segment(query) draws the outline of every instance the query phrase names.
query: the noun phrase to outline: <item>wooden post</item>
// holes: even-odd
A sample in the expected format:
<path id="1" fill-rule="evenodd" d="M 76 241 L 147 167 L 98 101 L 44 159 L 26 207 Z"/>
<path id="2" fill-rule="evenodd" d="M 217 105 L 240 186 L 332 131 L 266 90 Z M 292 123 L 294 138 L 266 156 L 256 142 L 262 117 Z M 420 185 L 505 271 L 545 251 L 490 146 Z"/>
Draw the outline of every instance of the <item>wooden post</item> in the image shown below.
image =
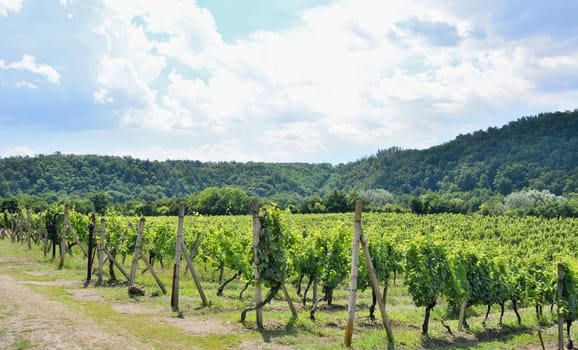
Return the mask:
<path id="1" fill-rule="evenodd" d="M 75 230 L 71 224 L 67 216 L 66 219 L 64 223 L 70 231 L 71 235 L 76 243 L 81 249 L 83 252 L 86 257 L 88 253 L 86 248 L 85 248 L 83 244 L 80 240 Z"/>
<path id="2" fill-rule="evenodd" d="M 18 224 L 15 217 L 13 213 L 10 213 L 11 219 L 11 240 L 13 244 L 16 240 L 18 225 Z"/>
<path id="3" fill-rule="evenodd" d="M 105 219 L 101 217 L 100 228 L 100 232 L 98 252 L 98 259 L 99 263 L 98 272 L 98 276 L 97 285 L 98 285 L 102 284 L 103 280 L 103 276 L 104 254 L 104 241 L 105 223 Z"/>
<path id="4" fill-rule="evenodd" d="M 467 305 L 467 300 L 464 300 L 461 305 L 458 322 L 458 326 L 457 330 L 461 332 L 462 331 L 465 317 Z"/>
<path id="5" fill-rule="evenodd" d="M 38 244 L 40 244 L 40 242 L 41 238 L 44 245 L 44 249 L 42 250 L 45 257 L 47 253 L 48 255 L 48 233 L 46 230 L 46 224 L 44 223 L 44 219 L 42 219 L 42 214 L 40 214 L 40 222 L 38 230 Z"/>
<path id="6" fill-rule="evenodd" d="M 199 246 L 201 236 L 201 232 L 198 232 L 195 240 L 189 254 L 188 254 L 191 260 L 192 261 L 197 254 L 198 244 Z M 183 251 L 188 249 L 186 247 L 186 246 L 183 241 Z M 186 270 L 185 268 L 185 274 L 187 270 L 188 267 L 190 272 L 190 268 L 187 266 Z M 187 264 L 188 266 L 188 262 L 187 260 Z"/>
<path id="7" fill-rule="evenodd" d="M 42 214 L 40 214 L 39 217 L 38 231 L 36 241 L 37 245 L 40 245 L 43 238 L 43 235 L 42 235 L 45 229 L 44 226 L 43 217 L 42 219 Z"/>
<path id="8" fill-rule="evenodd" d="M 564 317 L 561 311 L 561 304 L 563 296 L 563 287 L 564 267 L 562 263 L 558 263 L 557 268 L 558 275 L 557 280 L 557 305 L 558 327 L 558 350 L 564 350 Z"/>
<path id="9" fill-rule="evenodd" d="M 124 240 L 127 234 L 128 234 L 128 230 L 131 229 L 132 231 L 132 223 L 129 222 L 128 224 L 128 228 L 124 230 L 122 234 L 121 235 L 120 241 L 121 243 L 125 241 Z"/>
<path id="10" fill-rule="evenodd" d="M 56 255 L 56 240 L 58 236 L 57 227 L 58 227 L 56 217 L 58 216 L 55 213 L 51 220 L 52 228 L 51 236 L 52 246 L 52 260 L 54 260 Z"/>
<path id="11" fill-rule="evenodd" d="M 123 243 L 125 239 L 127 234 L 128 234 L 128 231 L 133 229 L 133 226 L 131 222 L 129 222 L 128 225 L 128 227 L 124 230 L 122 234 L 121 233 L 120 244 L 122 244 Z M 124 264 L 126 257 L 126 255 L 123 255 L 123 259 L 122 263 Z"/>
<path id="12" fill-rule="evenodd" d="M 60 245 L 60 258 L 59 269 L 62 269 L 64 264 L 64 259 L 67 249 L 66 241 L 66 237 L 67 225 L 65 224 L 67 220 L 68 214 L 68 209 L 65 208 L 64 217 L 62 228 L 62 233 Z"/>
<path id="13" fill-rule="evenodd" d="M 19 209 L 16 226 L 16 242 L 24 243 L 22 237 L 24 228 L 23 219 L 23 214 L 21 209 Z"/>
<path id="14" fill-rule="evenodd" d="M 359 264 L 359 248 L 361 233 L 361 224 L 362 200 L 357 200 L 355 208 L 355 212 L 354 231 L 352 247 L 352 259 L 350 277 L 350 291 L 348 307 L 348 318 L 345 330 L 344 343 L 346 347 L 351 347 L 353 328 L 355 318 L 356 298 L 357 284 Z"/>
<path id="15" fill-rule="evenodd" d="M 129 285 L 132 285 L 135 281 L 138 264 L 138 260 L 140 257 L 141 248 L 143 231 L 144 231 L 144 226 L 145 220 L 144 216 L 141 216 L 137 233 L 135 248 L 133 259 L 131 267 L 131 271 L 129 279 Z"/>
<path id="16" fill-rule="evenodd" d="M 540 341 L 541 347 L 542 350 L 545 350 L 545 344 L 543 339 L 542 334 L 540 330 L 536 331 L 538 332 L 538 336 Z"/>
<path id="17" fill-rule="evenodd" d="M 255 291 L 255 304 L 260 305 L 262 301 L 262 291 L 261 284 L 259 266 L 259 258 L 258 256 L 260 239 L 261 225 L 259 215 L 259 209 L 258 198 L 254 197 L 252 203 L 253 232 L 253 242 L 254 264 Z M 263 329 L 263 315 L 262 308 L 256 308 L 256 322 L 259 329 Z"/>
<path id="18" fill-rule="evenodd" d="M 317 275 L 315 275 L 313 277 L 313 281 L 312 296 L 313 304 L 318 298 L 318 282 Z"/>
<path id="19" fill-rule="evenodd" d="M 179 311 L 179 287 L 180 271 L 181 251 L 183 239 L 182 239 L 185 208 L 184 204 L 182 202 L 179 207 L 179 213 L 177 233 L 176 243 L 175 258 L 175 262 L 173 272 L 172 290 L 171 299 L 171 303 L 172 311 L 175 312 Z"/>
<path id="20" fill-rule="evenodd" d="M 359 236 L 362 246 L 372 285 L 382 317 L 383 323 L 386 329 L 388 340 L 388 348 L 393 349 L 393 344 L 394 340 L 392 331 L 391 327 L 385 308 L 385 304 L 382 296 L 372 260 L 370 254 L 368 246 L 366 242 L 360 225 L 359 231 L 361 232 Z"/>
<path id="21" fill-rule="evenodd" d="M 27 244 L 29 249 L 31 249 L 32 231 L 33 228 L 31 215 L 30 213 L 30 209 L 26 207 L 27 223 L 26 227 L 27 233 Z"/>
<path id="22" fill-rule="evenodd" d="M 200 240 L 202 233 L 200 232 L 199 231 L 191 249 L 190 255 L 192 260 L 197 254 L 198 246 L 200 242 Z"/>
<path id="23" fill-rule="evenodd" d="M 182 253 L 184 256 L 188 267 L 194 280 L 197 289 L 199 293 L 202 300 L 203 306 L 208 306 L 208 302 L 201 285 L 200 279 L 194 268 L 191 256 L 189 255 L 185 245 L 184 242 L 181 242 Z"/>
<path id="24" fill-rule="evenodd" d="M 108 249 L 104 248 L 103 249 L 104 253 L 108 256 L 110 266 L 115 265 L 127 280 L 128 281 L 130 281 L 130 277 L 128 273 L 124 268 L 114 257 Z"/>
<path id="25" fill-rule="evenodd" d="M 298 316 L 296 309 L 293 304 L 289 294 L 284 283 L 282 283 L 281 286 L 281 288 L 288 303 L 290 309 L 292 313 L 293 317 L 297 318 Z"/>
<path id="26" fill-rule="evenodd" d="M 109 260 L 109 264 L 112 263 L 111 265 L 112 267 L 112 264 L 117 267 L 127 280 L 128 281 L 130 281 L 130 277 L 126 270 L 124 268 L 113 256 L 106 248 L 103 248 L 103 250 L 106 254 L 107 255 Z"/>
<path id="27" fill-rule="evenodd" d="M 43 250 L 45 258 L 48 253 L 49 249 L 48 240 L 49 233 L 50 234 L 46 228 L 47 224 L 49 224 L 50 220 L 50 218 L 47 218 L 47 220 L 46 224 L 43 224 L 42 228 L 43 228 L 45 233 L 44 234 L 43 240 L 44 242 L 44 250 Z M 41 215 L 41 219 L 42 220 L 42 217 Z M 43 222 L 41 221 L 41 223 Z"/>
<path id="28" fill-rule="evenodd" d="M 141 249 L 140 256 L 141 258 L 145 264 L 147 268 L 151 273 L 159 286 L 165 295 L 167 294 L 167 291 L 164 285 L 156 273 L 153 268 L 147 260 L 144 254 Z"/>
<path id="29" fill-rule="evenodd" d="M 87 276 L 86 280 L 87 284 L 91 281 L 92 269 L 93 260 L 92 259 L 92 255 L 94 243 L 94 231 L 96 226 L 95 223 L 95 218 L 94 214 L 92 214 L 91 219 L 89 226 L 88 244 L 87 265 Z"/>

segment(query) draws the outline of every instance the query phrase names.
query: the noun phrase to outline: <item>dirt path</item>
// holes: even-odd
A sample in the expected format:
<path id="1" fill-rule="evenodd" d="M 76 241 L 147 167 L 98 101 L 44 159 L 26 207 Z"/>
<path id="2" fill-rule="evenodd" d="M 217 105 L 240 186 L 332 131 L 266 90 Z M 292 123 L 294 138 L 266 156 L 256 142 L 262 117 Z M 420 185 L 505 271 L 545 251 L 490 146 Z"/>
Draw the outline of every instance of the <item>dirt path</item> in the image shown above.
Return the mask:
<path id="1" fill-rule="evenodd" d="M 137 339 L 130 335 L 111 332 L 100 326 L 93 320 L 71 311 L 63 304 L 37 292 L 27 286 L 25 282 L 17 282 L 11 276 L 3 274 L 0 268 L 0 349 L 113 349 L 151 349 L 150 345 L 141 343 Z"/>

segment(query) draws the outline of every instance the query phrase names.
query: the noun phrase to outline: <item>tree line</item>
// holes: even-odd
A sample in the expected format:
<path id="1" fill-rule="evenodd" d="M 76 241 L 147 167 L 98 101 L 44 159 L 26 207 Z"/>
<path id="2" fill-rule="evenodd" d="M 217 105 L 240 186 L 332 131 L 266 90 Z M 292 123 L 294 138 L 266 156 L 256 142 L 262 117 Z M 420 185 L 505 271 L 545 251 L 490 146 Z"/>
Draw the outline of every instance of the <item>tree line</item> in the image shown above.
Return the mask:
<path id="1" fill-rule="evenodd" d="M 398 147 L 380 150 L 374 155 L 344 164 L 205 162 L 182 160 L 153 161 L 111 156 L 50 154 L 31 157 L 14 157 L 0 158 L 0 197 L 9 204 L 12 199 L 28 207 L 34 207 L 66 201 L 81 211 L 98 210 L 103 201 L 122 212 L 139 212 L 161 214 L 174 212 L 176 204 L 186 199 L 198 212 L 219 213 L 235 211 L 226 199 L 218 199 L 215 193 L 233 191 L 225 196 L 239 196 L 238 189 L 250 197 L 257 196 L 295 212 L 314 213 L 352 210 L 352 203 L 358 198 L 367 199 L 377 211 L 409 210 L 419 213 L 481 211 L 494 214 L 510 208 L 503 207 L 506 196 L 529 191 L 545 191 L 567 201 L 554 201 L 549 207 L 527 212 L 534 215 L 555 215 L 559 212 L 571 215 L 573 194 L 578 193 L 578 110 L 570 112 L 556 112 L 521 118 L 500 128 L 494 127 L 459 136 L 452 141 L 424 150 L 404 150 Z"/>
<path id="2" fill-rule="evenodd" d="M 363 201 L 366 211 L 371 212 L 430 214 L 450 213 L 459 214 L 468 214 L 476 212 L 483 215 L 499 215 L 532 216 L 547 218 L 563 218 L 578 217 L 578 195 L 574 194 L 567 197 L 557 196 L 547 191 L 527 190 L 516 192 L 504 197 L 497 197 L 482 204 L 476 211 L 463 199 L 431 193 L 420 196 L 396 195 L 381 189 L 374 189 L 347 193 L 336 189 L 324 196 L 311 196 L 304 198 L 301 203 L 278 206 L 293 213 L 314 214 L 352 212 L 358 199 Z M 92 195 L 85 201 L 60 201 L 82 214 L 95 213 L 102 215 L 113 213 L 129 216 L 139 215 L 150 216 L 178 216 L 179 205 L 185 202 L 188 214 L 213 215 L 249 215 L 252 197 L 239 187 L 210 187 L 198 193 L 181 198 L 162 199 L 149 202 L 142 202 L 131 200 L 124 203 L 113 203 L 106 193 L 100 192 Z M 16 197 L 0 199 L 0 212 L 16 213 L 24 206 L 38 213 L 52 205 L 44 202 L 19 202 Z"/>

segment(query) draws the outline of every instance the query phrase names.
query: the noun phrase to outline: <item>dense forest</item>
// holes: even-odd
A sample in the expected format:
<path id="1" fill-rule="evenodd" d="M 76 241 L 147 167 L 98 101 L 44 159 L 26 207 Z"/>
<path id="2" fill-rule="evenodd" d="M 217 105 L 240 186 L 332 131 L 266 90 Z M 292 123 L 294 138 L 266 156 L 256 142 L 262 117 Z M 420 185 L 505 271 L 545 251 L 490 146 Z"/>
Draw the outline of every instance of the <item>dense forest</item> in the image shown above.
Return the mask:
<path id="1" fill-rule="evenodd" d="M 543 114 L 533 117 L 525 117 L 499 128 L 492 127 L 486 130 L 459 136 L 450 142 L 424 150 L 403 150 L 396 148 L 379 151 L 376 155 L 354 162 L 339 166 L 326 183 L 324 189 L 340 188 L 346 191 L 362 188 L 382 188 L 397 194 L 404 194 L 420 195 L 429 192 L 461 194 L 466 197 L 505 195 L 525 189 L 547 190 L 555 195 L 570 194 L 578 191 L 578 110 L 571 112 L 562 112 Z"/>
<path id="2" fill-rule="evenodd" d="M 365 186 L 372 187 L 388 188 L 397 192 L 414 193 L 426 190 L 439 191 L 470 191 L 476 189 L 487 189 L 504 194 L 529 187 L 549 190 L 557 195 L 575 191 L 578 185 L 578 112 L 569 113 L 558 113 L 520 119 L 501 128 L 490 128 L 486 131 L 479 131 L 466 135 L 461 135 L 451 142 L 422 151 L 401 151 L 396 148 L 378 152 L 375 156 L 343 166 L 333 180 L 353 185 L 348 179 L 357 178 L 356 172 L 366 173 Z"/>
<path id="3" fill-rule="evenodd" d="M 548 113 L 519 119 L 499 128 L 494 127 L 459 136 L 447 143 L 424 150 L 403 150 L 396 147 L 378 151 L 375 155 L 345 164 L 205 162 L 182 160 L 153 161 L 122 157 L 90 155 L 67 155 L 59 153 L 29 157 L 9 157 L 0 159 L 0 199 L 27 203 L 69 201 L 89 211 L 99 199 L 122 209 L 141 207 L 155 203 L 172 211 L 176 201 L 186 199 L 198 204 L 199 197 L 219 196 L 219 189 L 237 189 L 247 196 L 258 196 L 301 212 L 344 211 L 355 198 L 371 198 L 375 205 L 418 210 L 437 201 L 445 201 L 447 211 L 450 199 L 458 212 L 485 208 L 503 200 L 512 193 L 534 190 L 550 197 L 575 197 L 578 190 L 578 110 L 571 112 Z M 422 202 L 416 204 L 416 197 Z"/>

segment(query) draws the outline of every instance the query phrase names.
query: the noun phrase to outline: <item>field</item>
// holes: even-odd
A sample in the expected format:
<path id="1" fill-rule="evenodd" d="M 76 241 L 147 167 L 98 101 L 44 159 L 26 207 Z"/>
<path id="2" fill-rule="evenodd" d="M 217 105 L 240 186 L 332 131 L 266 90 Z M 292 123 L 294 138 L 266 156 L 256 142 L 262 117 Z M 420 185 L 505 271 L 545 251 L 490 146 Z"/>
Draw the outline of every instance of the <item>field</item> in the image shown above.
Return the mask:
<path id="1" fill-rule="evenodd" d="M 157 262 L 155 269 L 170 291 L 164 296 L 149 272 L 142 273 L 144 266 L 140 261 L 136 283 L 144 286 L 147 295 L 129 299 L 126 283 L 118 276 L 119 282 L 108 285 L 85 284 L 87 262 L 77 245 L 72 248 L 74 256 L 66 256 L 63 268 L 58 270 L 58 260 L 43 254 L 41 245 L 13 242 L 8 238 L 0 239 L 0 349 L 78 348 L 83 349 L 176 349 L 180 348 L 199 349 L 342 349 L 347 316 L 349 265 L 346 278 L 336 281 L 331 305 L 321 303 L 313 321 L 310 317 L 312 290 L 304 307 L 296 289 L 298 262 L 310 240 L 328 238 L 314 249 L 326 256 L 339 235 L 343 236 L 340 255 L 350 258 L 353 214 L 332 216 L 292 215 L 285 224 L 300 240 L 298 249 L 287 249 L 287 263 L 294 270 L 287 275 L 286 285 L 298 312 L 298 318 L 292 317 L 287 302 L 279 295 L 264 307 L 264 328 L 257 329 L 254 312 L 249 312 L 246 322 L 240 322 L 241 309 L 254 304 L 254 288 L 250 287 L 239 297 L 244 281 L 236 279 L 226 286 L 222 296 L 217 296 L 222 262 L 224 279 L 234 276 L 238 269 L 229 267 L 235 244 L 246 249 L 239 255 L 250 256 L 251 217 L 186 218 L 185 239 L 190 245 L 199 231 L 205 234 L 194 262 L 210 305 L 204 308 L 190 274 L 181 269 L 179 312 L 172 312 L 170 293 L 173 264 L 170 248 L 177 225 L 176 218 L 148 218 L 143 247 L 145 251 L 157 250 L 164 254 L 164 268 Z M 458 331 L 458 320 L 447 300 L 447 293 L 440 294 L 432 313 L 427 337 L 421 334 L 425 307 L 417 307 L 408 289 L 409 271 L 408 252 L 424 234 L 448 251 L 467 251 L 473 247 L 494 259 L 514 261 L 524 255 L 543 262 L 548 269 L 548 278 L 555 277 L 555 261 L 575 262 L 576 224 L 574 220 L 566 221 L 512 218 L 466 218 L 446 215 L 422 217 L 403 215 L 364 215 L 364 228 L 370 245 L 386 226 L 389 238 L 404 256 L 399 258 L 403 266 L 396 275 L 389 278 L 386 306 L 394 335 L 396 349 L 540 349 L 540 333 L 548 350 L 557 347 L 556 307 L 550 313 L 550 304 L 545 302 L 543 314 L 537 318 L 533 302 L 525 295 L 518 307 L 522 321 L 520 325 L 508 301 L 503 321 L 499 327 L 499 306 L 494 304 L 485 323 L 486 306 L 480 303 L 467 308 L 469 328 Z M 358 290 L 353 349 L 387 349 L 387 337 L 377 311 L 375 321 L 368 316 L 372 301 L 371 289 Z M 323 284 L 325 270 L 319 269 L 320 295 Z M 232 232 L 243 238 L 237 244 L 228 234 Z M 130 266 L 130 250 L 123 265 Z M 232 247 L 215 244 L 228 240 Z M 118 246 L 119 261 L 125 246 Z M 123 222 L 122 217 L 110 221 Z M 110 277 L 106 267 L 105 280 Z M 492 227 L 489 232 L 480 227 Z M 374 242 L 372 252 L 378 252 Z M 86 236 L 78 229 L 80 238 Z M 578 334 L 573 327 L 572 336 Z M 159 242 L 166 242 L 162 249 Z"/>

